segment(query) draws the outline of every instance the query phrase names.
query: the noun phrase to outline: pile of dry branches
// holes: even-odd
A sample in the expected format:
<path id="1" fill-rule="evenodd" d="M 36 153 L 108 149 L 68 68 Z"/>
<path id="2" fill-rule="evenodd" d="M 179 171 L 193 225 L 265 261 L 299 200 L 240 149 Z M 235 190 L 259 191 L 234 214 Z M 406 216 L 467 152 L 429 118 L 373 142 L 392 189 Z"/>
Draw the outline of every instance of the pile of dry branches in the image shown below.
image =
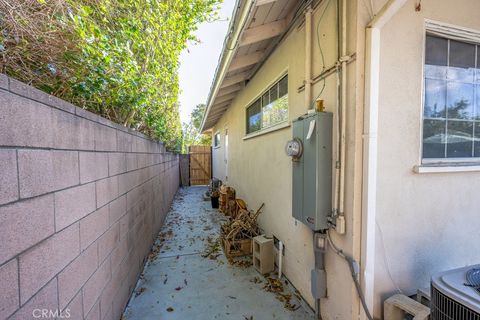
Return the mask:
<path id="1" fill-rule="evenodd" d="M 259 233 L 257 222 L 257 219 L 261 212 L 265 204 L 262 204 L 256 212 L 252 211 L 245 208 L 245 209 L 240 208 L 236 216 L 226 223 L 221 226 L 221 234 L 222 238 L 231 242 L 232 243 L 239 240 L 250 239 L 260 234 Z"/>

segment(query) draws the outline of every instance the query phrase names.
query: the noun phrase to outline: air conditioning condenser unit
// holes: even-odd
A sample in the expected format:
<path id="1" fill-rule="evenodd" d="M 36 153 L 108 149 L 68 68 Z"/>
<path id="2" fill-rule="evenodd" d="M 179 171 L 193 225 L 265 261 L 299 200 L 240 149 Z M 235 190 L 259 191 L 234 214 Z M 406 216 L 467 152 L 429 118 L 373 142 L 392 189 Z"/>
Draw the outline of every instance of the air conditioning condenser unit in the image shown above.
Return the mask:
<path id="1" fill-rule="evenodd" d="M 432 277 L 431 286 L 431 320 L 480 320 L 480 265 L 476 265 L 439 273 Z"/>

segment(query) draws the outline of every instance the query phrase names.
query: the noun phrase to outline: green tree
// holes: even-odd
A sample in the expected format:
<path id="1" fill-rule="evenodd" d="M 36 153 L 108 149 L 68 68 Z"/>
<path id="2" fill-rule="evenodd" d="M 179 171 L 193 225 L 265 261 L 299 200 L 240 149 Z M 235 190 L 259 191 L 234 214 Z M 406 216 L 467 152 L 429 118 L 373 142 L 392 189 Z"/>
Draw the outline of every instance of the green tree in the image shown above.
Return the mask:
<path id="1" fill-rule="evenodd" d="M 189 122 L 183 124 L 183 141 L 182 152 L 185 153 L 187 152 L 189 146 L 194 145 L 211 145 L 211 136 L 208 134 L 202 134 L 200 130 L 202 121 L 206 108 L 206 104 L 198 104 L 191 113 Z"/>
<path id="2" fill-rule="evenodd" d="M 169 150 L 180 150 L 182 143 L 182 132 L 178 107 L 178 79 L 179 55 L 187 44 L 198 41 L 193 34 L 200 22 L 216 19 L 220 0 L 0 0 L 0 10 L 3 14 L 0 19 L 0 54 L 4 55 L 0 65 L 3 72 L 86 109 L 163 141 Z"/>

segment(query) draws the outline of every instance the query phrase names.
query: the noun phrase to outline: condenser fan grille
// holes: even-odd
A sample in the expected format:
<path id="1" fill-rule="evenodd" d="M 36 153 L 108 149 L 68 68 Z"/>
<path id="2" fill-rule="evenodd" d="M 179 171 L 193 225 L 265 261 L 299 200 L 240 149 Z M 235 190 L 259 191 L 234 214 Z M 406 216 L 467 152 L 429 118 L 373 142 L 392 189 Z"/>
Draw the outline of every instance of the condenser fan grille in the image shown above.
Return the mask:
<path id="1" fill-rule="evenodd" d="M 473 268 L 469 270 L 468 270 L 466 274 L 466 285 L 471 287 L 475 289 L 479 294 L 480 292 L 480 268 Z"/>
<path id="2" fill-rule="evenodd" d="M 432 285 L 431 308 L 431 320 L 480 320 L 480 314 L 470 309 L 456 301 L 447 296 L 442 293 Z"/>

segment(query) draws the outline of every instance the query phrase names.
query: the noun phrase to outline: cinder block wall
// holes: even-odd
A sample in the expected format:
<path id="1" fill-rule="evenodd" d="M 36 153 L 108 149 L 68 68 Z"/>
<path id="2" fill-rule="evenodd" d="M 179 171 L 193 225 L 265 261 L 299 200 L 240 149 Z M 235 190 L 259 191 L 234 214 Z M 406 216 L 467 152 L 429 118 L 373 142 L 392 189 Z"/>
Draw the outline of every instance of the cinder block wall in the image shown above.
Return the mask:
<path id="1" fill-rule="evenodd" d="M 166 152 L 162 144 L 61 100 L 0 74 L 0 319 L 35 319 L 45 309 L 64 317 L 69 313 L 71 319 L 119 319 L 133 289 L 151 245 L 161 225 L 179 184 L 178 155 Z"/>

